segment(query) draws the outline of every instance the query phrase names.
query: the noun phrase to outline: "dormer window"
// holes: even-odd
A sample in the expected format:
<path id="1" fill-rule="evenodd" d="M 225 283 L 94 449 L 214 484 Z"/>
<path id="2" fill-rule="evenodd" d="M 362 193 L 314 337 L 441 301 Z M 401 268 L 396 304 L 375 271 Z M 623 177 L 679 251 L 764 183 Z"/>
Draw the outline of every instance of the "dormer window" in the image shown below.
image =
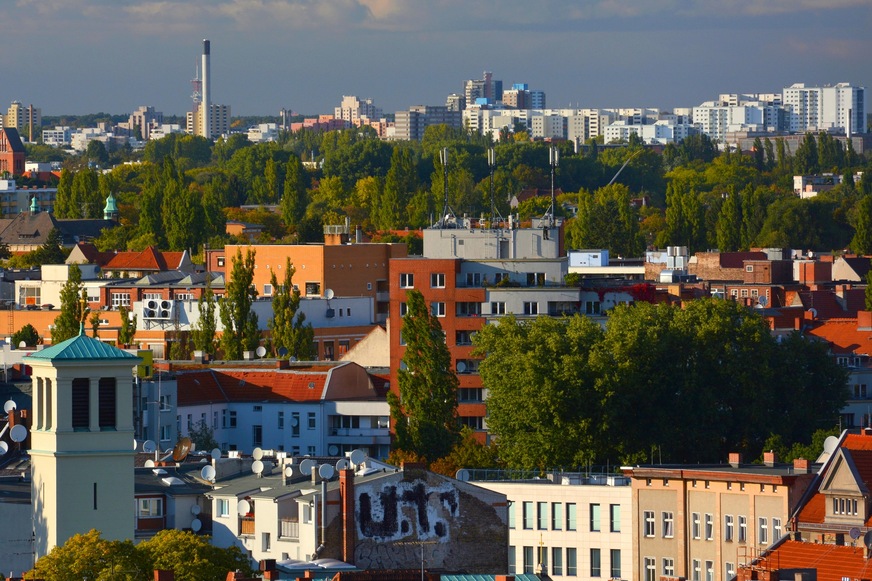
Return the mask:
<path id="1" fill-rule="evenodd" d="M 856 516 L 858 513 L 858 502 L 856 499 L 846 498 L 832 498 L 833 506 L 833 514 L 838 515 L 847 515 Z"/>

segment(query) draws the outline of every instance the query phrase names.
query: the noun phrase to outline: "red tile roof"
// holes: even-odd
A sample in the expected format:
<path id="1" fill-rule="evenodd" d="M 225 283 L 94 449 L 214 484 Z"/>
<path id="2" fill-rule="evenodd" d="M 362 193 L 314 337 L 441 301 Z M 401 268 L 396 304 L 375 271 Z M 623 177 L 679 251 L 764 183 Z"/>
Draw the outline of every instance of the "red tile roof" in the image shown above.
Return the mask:
<path id="1" fill-rule="evenodd" d="M 840 448 L 844 450 L 847 460 L 853 463 L 859 476 L 868 489 L 872 483 L 872 435 L 860 434 L 846 434 Z M 817 490 L 799 512 L 798 517 L 798 522 L 822 524 L 825 520 L 826 506 L 826 496 Z M 865 527 L 872 527 L 872 515 L 865 522 Z"/>
<path id="2" fill-rule="evenodd" d="M 149 247 L 140 252 L 100 253 L 98 260 L 101 267 L 110 270 L 144 270 L 163 271 L 176 269 L 182 261 L 183 252 L 162 252 L 153 247 Z M 107 261 L 101 263 L 102 259 Z"/>
<path id="3" fill-rule="evenodd" d="M 856 319 L 833 319 L 822 321 L 806 331 L 810 335 L 829 341 L 834 354 L 863 354 L 872 355 L 872 331 L 864 331 L 858 330 L 858 324 Z"/>
<path id="4" fill-rule="evenodd" d="M 865 289 L 849 289 L 844 292 L 844 305 L 832 289 L 822 289 L 824 290 L 800 291 L 798 296 L 803 306 L 807 309 L 815 309 L 816 314 L 815 319 L 824 320 L 838 318 L 851 318 L 857 316 L 857 311 L 864 309 L 865 299 Z"/>
<path id="5" fill-rule="evenodd" d="M 866 558 L 865 549 L 862 545 L 854 546 L 810 543 L 791 540 L 787 540 L 765 556 L 757 566 L 764 569 L 785 571 L 800 569 L 813 569 L 817 571 L 816 581 L 840 581 L 844 578 L 857 579 L 872 579 L 872 560 Z"/>
<path id="6" fill-rule="evenodd" d="M 292 402 L 317 401 L 322 398 L 328 375 L 327 369 L 315 371 L 284 371 L 214 370 L 206 370 L 180 374 L 178 378 L 178 405 L 193 405 L 209 402 L 249 401 L 272 402 Z"/>

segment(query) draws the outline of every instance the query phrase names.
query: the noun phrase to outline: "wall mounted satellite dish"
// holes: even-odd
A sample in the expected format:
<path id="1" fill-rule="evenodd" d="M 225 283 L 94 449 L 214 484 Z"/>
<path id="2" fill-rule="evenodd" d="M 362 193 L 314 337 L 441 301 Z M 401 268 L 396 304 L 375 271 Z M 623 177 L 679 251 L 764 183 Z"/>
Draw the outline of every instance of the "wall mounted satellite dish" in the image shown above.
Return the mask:
<path id="1" fill-rule="evenodd" d="M 150 468 L 152 468 L 156 465 L 155 464 L 154 460 L 150 459 L 148 459 L 144 464 L 145 467 Z"/>
<path id="2" fill-rule="evenodd" d="M 263 358 L 266 354 L 266 348 L 263 346 L 258 346 L 255 352 L 257 356 Z"/>
<path id="3" fill-rule="evenodd" d="M 261 475 L 264 470 L 264 463 L 260 460 L 256 460 L 251 464 L 251 469 L 254 474 Z"/>
<path id="4" fill-rule="evenodd" d="M 244 516 L 250 512 L 250 504 L 247 500 L 243 499 L 238 501 L 237 506 L 237 511 L 239 516 Z"/>
<path id="5" fill-rule="evenodd" d="M 213 460 L 217 460 L 221 459 L 222 455 L 221 450 L 218 448 L 213 448 L 211 452 L 211 456 Z"/>
<path id="6" fill-rule="evenodd" d="M 216 471 L 214 467 L 210 465 L 205 465 L 201 470 L 200 474 L 202 479 L 210 482 L 214 482 L 216 475 Z"/>
<path id="7" fill-rule="evenodd" d="M 458 361 L 460 362 L 457 362 L 457 370 L 459 373 L 463 373 L 466 371 L 467 367 L 466 363 L 462 361 Z"/>
<path id="8" fill-rule="evenodd" d="M 335 468 L 338 471 L 346 470 L 349 466 L 349 463 L 347 459 L 341 459 L 336 462 Z"/>
<path id="9" fill-rule="evenodd" d="M 334 444 L 328 447 L 328 451 L 329 455 L 334 456 L 338 454 L 339 450 L 338 446 Z"/>
<path id="10" fill-rule="evenodd" d="M 837 448 L 839 439 L 835 436 L 828 436 L 824 442 L 824 452 L 831 455 Z"/>
<path id="11" fill-rule="evenodd" d="M 202 527 L 202 523 L 199 519 L 195 518 L 196 519 L 193 519 L 191 524 L 191 528 L 194 533 L 199 532 Z"/>
<path id="12" fill-rule="evenodd" d="M 139 443 L 137 442 L 136 438 L 133 438 L 133 451 L 137 451 L 139 447 Z"/>
<path id="13" fill-rule="evenodd" d="M 8 414 L 17 408 L 17 404 L 12 400 L 11 399 L 4 403 L 4 412 Z"/>
<path id="14" fill-rule="evenodd" d="M 456 473 L 455 478 L 460 481 L 467 482 L 470 478 L 470 472 L 466 469 L 459 469 Z"/>
<path id="15" fill-rule="evenodd" d="M 258 460 L 262 460 L 264 454 L 263 450 L 259 447 L 255 447 L 252 452 L 252 458 L 257 461 Z"/>
<path id="16" fill-rule="evenodd" d="M 0 457 L 8 452 L 8 445 L 5 441 L 0 441 Z"/>
<path id="17" fill-rule="evenodd" d="M 858 527 L 854 527 L 850 529 L 849 534 L 850 538 L 854 540 L 858 539 L 861 535 L 861 531 Z"/>
<path id="18" fill-rule="evenodd" d="M 200 514 L 201 510 L 199 505 L 195 504 L 196 505 L 192 505 L 191 510 L 192 516 L 196 516 Z"/>
<path id="19" fill-rule="evenodd" d="M 758 302 L 762 307 L 766 307 L 768 304 L 768 298 L 765 296 L 761 296 L 758 298 Z"/>
<path id="20" fill-rule="evenodd" d="M 19 424 L 12 427 L 10 431 L 10 437 L 14 442 L 18 443 L 22 442 L 26 439 L 27 435 L 27 428 L 23 425 Z"/>
<path id="21" fill-rule="evenodd" d="M 319 476 L 323 479 L 328 480 L 333 477 L 335 470 L 333 465 L 327 464 L 323 464 L 319 466 L 318 471 Z"/>
<path id="22" fill-rule="evenodd" d="M 863 538 L 864 545 L 868 548 L 866 549 L 872 549 L 872 530 L 866 532 Z"/>
<path id="23" fill-rule="evenodd" d="M 306 459 L 301 462 L 300 466 L 300 470 L 303 475 L 310 475 L 312 472 L 312 470 L 316 464 L 312 459 Z"/>
<path id="24" fill-rule="evenodd" d="M 367 455 L 362 451 L 364 450 L 356 449 L 351 452 L 350 456 L 350 460 L 353 465 L 357 466 L 361 465 L 364 461 Z"/>
<path id="25" fill-rule="evenodd" d="M 284 469 L 284 475 L 289 478 L 293 476 L 293 470 L 292 465 L 286 465 Z"/>
<path id="26" fill-rule="evenodd" d="M 335 295 L 334 291 L 333 290 L 329 288 L 325 290 L 325 297 L 328 301 L 333 299 Z"/>
<path id="27" fill-rule="evenodd" d="M 175 462 L 181 462 L 185 459 L 192 448 L 192 442 L 190 438 L 184 437 L 177 443 L 172 452 L 172 457 Z"/>
<path id="28" fill-rule="evenodd" d="M 287 356 L 289 352 L 288 348 L 281 346 L 283 347 L 279 347 L 277 352 L 279 356 L 279 357 L 283 358 Z"/>
<path id="29" fill-rule="evenodd" d="M 144 453 L 154 453 L 157 448 L 155 442 L 151 440 L 146 440 L 143 444 L 142 448 Z"/>

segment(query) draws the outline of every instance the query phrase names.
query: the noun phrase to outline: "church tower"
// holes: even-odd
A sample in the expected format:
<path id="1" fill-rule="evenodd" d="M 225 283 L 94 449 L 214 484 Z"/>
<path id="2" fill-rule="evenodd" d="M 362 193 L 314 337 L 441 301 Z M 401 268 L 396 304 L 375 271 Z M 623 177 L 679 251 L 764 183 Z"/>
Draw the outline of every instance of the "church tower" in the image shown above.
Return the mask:
<path id="1" fill-rule="evenodd" d="M 140 362 L 140 358 L 95 339 L 86 336 L 83 329 L 79 335 L 26 357 L 25 361 L 32 369 L 34 415 L 31 434 L 32 482 L 32 504 L 34 515 L 36 559 L 76 534 L 98 529 L 106 540 L 134 539 L 133 368 Z"/>

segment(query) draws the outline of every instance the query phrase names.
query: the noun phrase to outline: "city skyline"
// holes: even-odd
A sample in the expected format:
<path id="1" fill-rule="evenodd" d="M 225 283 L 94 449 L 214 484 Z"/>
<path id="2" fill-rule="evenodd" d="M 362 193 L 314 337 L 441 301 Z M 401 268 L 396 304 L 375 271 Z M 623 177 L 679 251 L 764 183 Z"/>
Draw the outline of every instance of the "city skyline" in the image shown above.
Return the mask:
<path id="1" fill-rule="evenodd" d="M 235 115 L 276 115 L 282 107 L 307 115 L 330 112 L 344 94 L 370 98 L 388 114 L 418 104 L 442 104 L 449 93 L 461 91 L 465 79 L 477 79 L 487 69 L 507 87 L 520 82 L 547 93 L 548 107 L 688 107 L 716 98 L 719 93 L 776 92 L 793 83 L 867 85 L 859 60 L 872 48 L 872 40 L 865 33 L 872 21 L 872 4 L 867 0 L 735 1 L 728 4 L 693 0 L 542 2 L 530 11 L 529 4 L 506 0 L 498 6 L 445 0 L 437 3 L 408 0 L 191 0 L 137 1 L 75 0 L 44 2 L 21 0 L 3 10 L 12 49 L 0 53 L 0 74 L 4 79 L 0 102 L 16 100 L 42 108 L 44 116 L 104 112 L 123 115 L 146 103 L 167 114 L 182 115 L 191 109 L 190 80 L 197 74 L 203 38 L 212 40 L 212 102 L 232 106 Z"/>

